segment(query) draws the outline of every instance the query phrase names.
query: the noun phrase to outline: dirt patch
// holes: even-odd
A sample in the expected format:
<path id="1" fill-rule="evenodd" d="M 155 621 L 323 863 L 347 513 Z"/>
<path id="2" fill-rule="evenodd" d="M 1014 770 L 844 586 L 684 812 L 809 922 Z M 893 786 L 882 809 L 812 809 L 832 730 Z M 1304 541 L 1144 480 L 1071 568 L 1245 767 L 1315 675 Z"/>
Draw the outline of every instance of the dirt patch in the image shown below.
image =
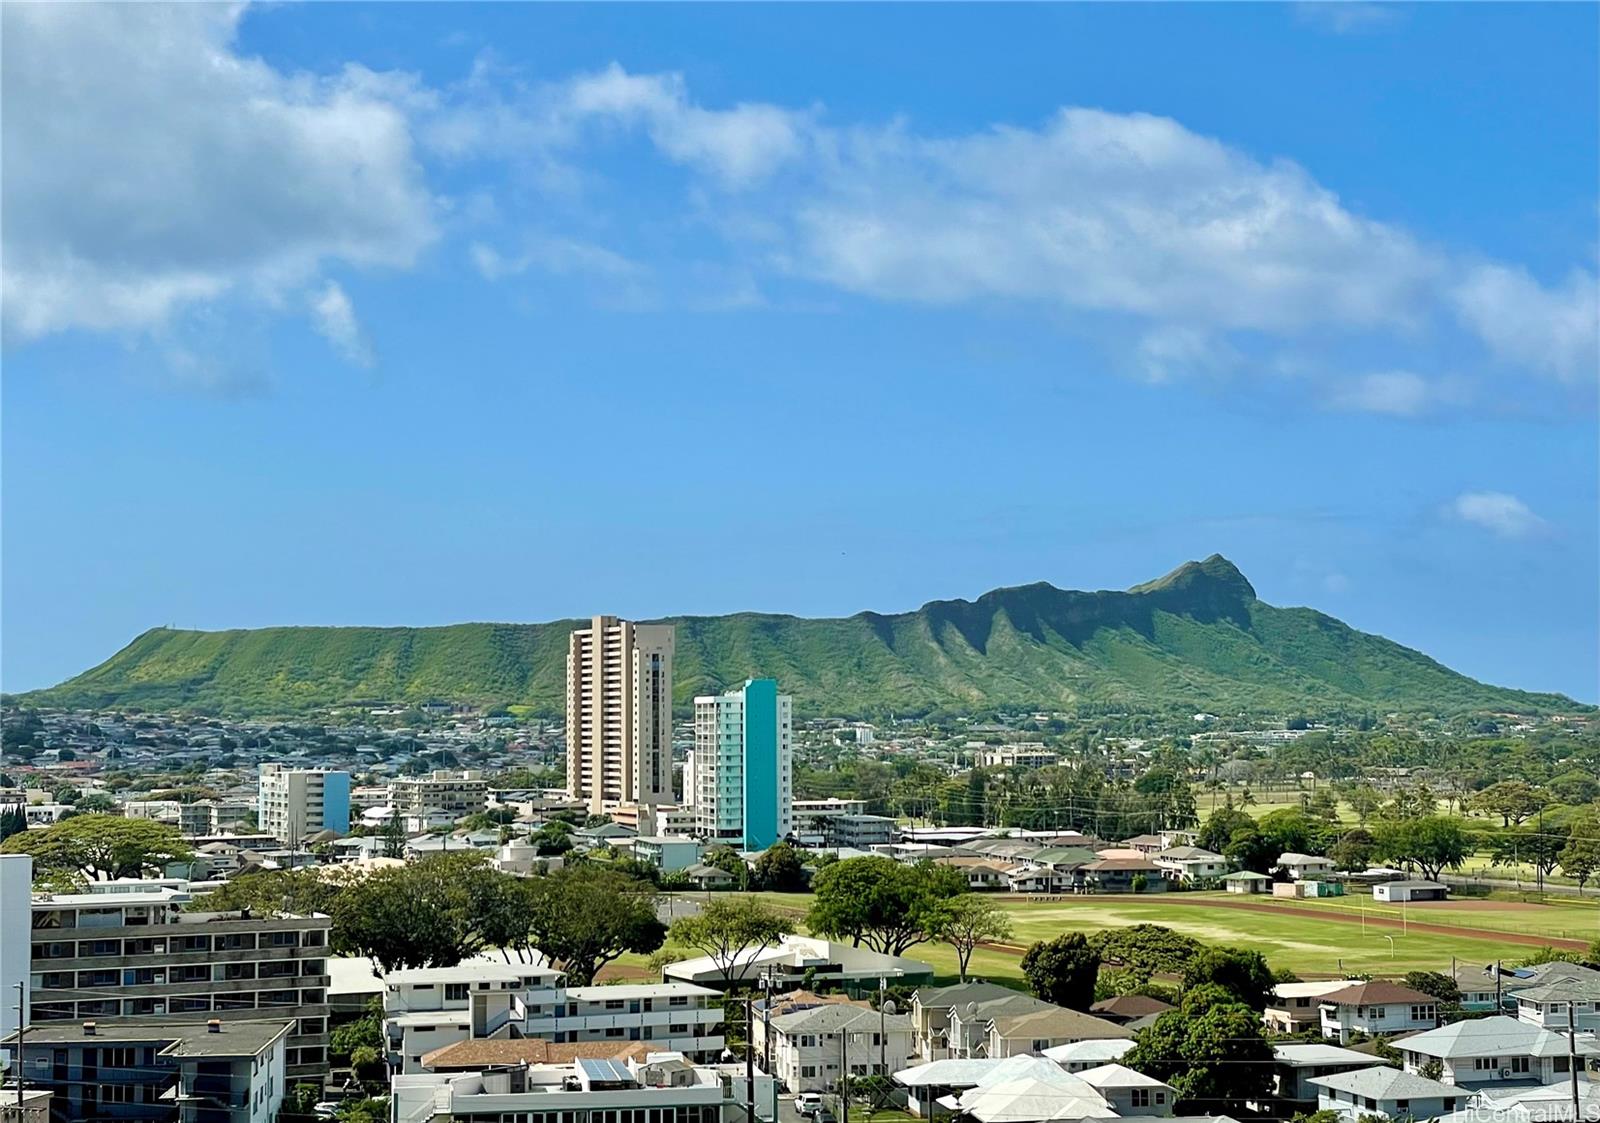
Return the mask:
<path id="1" fill-rule="evenodd" d="M 595 980 L 597 984 L 640 981 L 649 982 L 658 981 L 657 973 L 652 971 L 647 967 L 615 963 L 611 963 L 600 969 Z"/>

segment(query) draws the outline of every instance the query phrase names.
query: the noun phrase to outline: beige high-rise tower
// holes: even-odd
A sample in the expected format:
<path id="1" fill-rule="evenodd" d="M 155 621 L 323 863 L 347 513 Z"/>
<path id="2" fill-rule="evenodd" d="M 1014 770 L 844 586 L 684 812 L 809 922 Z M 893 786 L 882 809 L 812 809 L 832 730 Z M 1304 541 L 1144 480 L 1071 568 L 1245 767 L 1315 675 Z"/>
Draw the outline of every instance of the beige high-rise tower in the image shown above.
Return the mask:
<path id="1" fill-rule="evenodd" d="M 568 652 L 566 723 L 568 792 L 572 797 L 587 800 L 591 813 L 601 813 L 607 800 L 653 804 L 672 801 L 672 658 L 675 634 L 673 626 L 640 624 L 607 616 L 595 616 L 588 628 L 571 632 Z"/>

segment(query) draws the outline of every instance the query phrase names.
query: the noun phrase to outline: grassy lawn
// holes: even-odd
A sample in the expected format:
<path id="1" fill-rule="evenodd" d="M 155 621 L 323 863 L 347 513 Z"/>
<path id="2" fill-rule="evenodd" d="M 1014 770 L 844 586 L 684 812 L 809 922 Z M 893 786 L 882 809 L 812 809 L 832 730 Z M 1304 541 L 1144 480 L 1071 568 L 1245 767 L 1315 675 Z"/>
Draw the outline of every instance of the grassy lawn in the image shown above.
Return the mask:
<path id="1" fill-rule="evenodd" d="M 1413 969 L 1448 970 L 1452 959 L 1482 963 L 1527 955 L 1536 949 L 1496 938 L 1495 932 L 1527 933 L 1552 938 L 1590 939 L 1600 933 L 1600 902 L 1558 899 L 1543 905 L 1490 900 L 1453 903 L 1443 909 L 1429 905 L 1388 906 L 1364 896 L 1293 902 L 1254 897 L 1252 903 L 1294 905 L 1325 910 L 1327 917 L 1308 916 L 1285 909 L 1281 916 L 1239 906 L 1239 898 L 1220 893 L 1130 897 L 1102 896 L 1050 901 L 1004 899 L 1004 907 L 1012 914 L 1015 944 L 1025 945 L 1072 930 L 1090 932 L 1140 923 L 1160 924 L 1208 942 L 1261 950 L 1274 968 L 1287 968 L 1308 978 L 1349 973 L 1397 975 Z M 1019 955 L 985 947 L 975 952 L 970 973 L 999 982 L 1021 981 Z M 1405 931 L 1360 923 L 1363 909 L 1368 917 L 1389 916 L 1462 927 L 1461 934 Z M 910 956 L 930 962 L 941 977 L 957 975 L 955 953 L 946 944 L 930 943 L 913 948 Z M 766 901 L 795 915 L 803 914 L 810 897 L 804 894 L 760 894 Z"/>

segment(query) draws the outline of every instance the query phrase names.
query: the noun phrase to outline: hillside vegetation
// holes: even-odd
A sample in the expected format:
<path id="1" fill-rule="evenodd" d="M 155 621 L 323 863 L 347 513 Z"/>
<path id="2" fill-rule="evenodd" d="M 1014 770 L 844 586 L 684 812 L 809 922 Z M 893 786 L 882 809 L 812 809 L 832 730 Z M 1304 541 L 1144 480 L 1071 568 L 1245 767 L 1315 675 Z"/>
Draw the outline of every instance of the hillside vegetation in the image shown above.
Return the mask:
<path id="1" fill-rule="evenodd" d="M 759 675 L 775 676 L 805 713 L 834 715 L 1000 708 L 1065 709 L 1090 704 L 1151 710 L 1187 708 L 1217 712 L 1471 711 L 1543 712 L 1581 708 L 1563 696 L 1502 689 L 1471 680 L 1419 653 L 1310 609 L 1268 606 L 1231 562 L 1217 555 L 1124 591 L 1077 592 L 1042 583 L 992 591 L 974 600 L 934 601 L 913 612 L 816 619 L 764 614 L 668 618 L 677 627 L 676 702 Z M 55 687 L 24 696 L 23 701 L 42 705 L 194 710 L 232 715 L 291 715 L 351 702 L 441 699 L 473 703 L 524 703 L 551 715 L 563 710 L 567 635 L 580 620 L 537 624 L 465 624 L 431 628 L 291 627 L 215 632 L 152 629 L 102 664 Z"/>

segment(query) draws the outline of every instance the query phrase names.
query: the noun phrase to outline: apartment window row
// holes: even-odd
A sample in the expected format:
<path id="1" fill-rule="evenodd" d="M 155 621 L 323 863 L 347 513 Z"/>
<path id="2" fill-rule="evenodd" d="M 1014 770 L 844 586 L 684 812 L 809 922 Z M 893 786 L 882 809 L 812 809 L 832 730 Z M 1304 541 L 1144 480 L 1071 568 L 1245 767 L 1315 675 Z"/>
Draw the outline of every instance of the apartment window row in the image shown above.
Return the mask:
<path id="1" fill-rule="evenodd" d="M 170 1015 L 219 1011 L 284 1008 L 322 1005 L 326 1000 L 324 990 L 275 990 L 209 995 L 177 995 L 160 998 L 144 997 L 121 999 L 114 998 L 65 1002 L 42 1001 L 31 1004 L 31 1014 L 35 1021 L 61 1021 L 82 1018 Z"/>

